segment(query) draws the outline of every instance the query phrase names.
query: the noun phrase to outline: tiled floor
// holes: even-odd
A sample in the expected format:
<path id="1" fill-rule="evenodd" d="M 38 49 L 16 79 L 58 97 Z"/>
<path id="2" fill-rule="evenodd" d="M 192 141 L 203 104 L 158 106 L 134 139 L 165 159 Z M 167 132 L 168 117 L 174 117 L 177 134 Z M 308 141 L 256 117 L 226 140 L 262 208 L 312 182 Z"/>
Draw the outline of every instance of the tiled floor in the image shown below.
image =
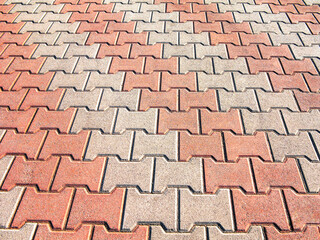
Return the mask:
<path id="1" fill-rule="evenodd" d="M 36 239 L 43 240 L 95 239 L 122 240 L 205 240 L 320 239 L 320 34 L 320 0 L 0 0 L 0 240 Z"/>

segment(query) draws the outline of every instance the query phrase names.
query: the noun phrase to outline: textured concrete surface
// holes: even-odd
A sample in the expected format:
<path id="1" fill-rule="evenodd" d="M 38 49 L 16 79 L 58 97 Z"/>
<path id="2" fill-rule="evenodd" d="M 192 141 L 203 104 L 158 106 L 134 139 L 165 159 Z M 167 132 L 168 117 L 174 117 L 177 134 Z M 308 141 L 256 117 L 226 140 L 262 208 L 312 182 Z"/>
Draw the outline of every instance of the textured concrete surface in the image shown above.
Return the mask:
<path id="1" fill-rule="evenodd" d="M 96 240 L 100 239 L 121 240 L 237 240 L 320 239 L 320 0 L 0 0 L 0 240 L 34 240 L 55 239 Z"/>

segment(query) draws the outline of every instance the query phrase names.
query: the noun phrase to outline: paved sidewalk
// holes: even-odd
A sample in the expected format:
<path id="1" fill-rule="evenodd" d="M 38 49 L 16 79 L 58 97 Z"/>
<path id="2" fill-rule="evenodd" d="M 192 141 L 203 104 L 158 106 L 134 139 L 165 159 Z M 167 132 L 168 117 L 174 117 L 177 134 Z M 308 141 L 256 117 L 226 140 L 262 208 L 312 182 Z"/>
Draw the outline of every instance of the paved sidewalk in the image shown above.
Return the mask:
<path id="1" fill-rule="evenodd" d="M 320 239 L 320 46 L 320 0 L 0 0 L 0 239 L 81 240 L 89 239 L 128 240 L 205 240 Z"/>

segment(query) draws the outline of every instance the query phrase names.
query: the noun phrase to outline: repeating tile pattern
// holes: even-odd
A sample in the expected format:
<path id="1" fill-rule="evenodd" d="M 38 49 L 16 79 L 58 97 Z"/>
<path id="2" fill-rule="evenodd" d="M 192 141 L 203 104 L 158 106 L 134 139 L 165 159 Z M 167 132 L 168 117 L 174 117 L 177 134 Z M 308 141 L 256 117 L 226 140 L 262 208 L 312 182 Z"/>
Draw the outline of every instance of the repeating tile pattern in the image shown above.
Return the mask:
<path id="1" fill-rule="evenodd" d="M 320 0 L 0 0 L 0 239 L 39 239 L 184 240 L 231 239 L 237 240 L 320 239 Z"/>

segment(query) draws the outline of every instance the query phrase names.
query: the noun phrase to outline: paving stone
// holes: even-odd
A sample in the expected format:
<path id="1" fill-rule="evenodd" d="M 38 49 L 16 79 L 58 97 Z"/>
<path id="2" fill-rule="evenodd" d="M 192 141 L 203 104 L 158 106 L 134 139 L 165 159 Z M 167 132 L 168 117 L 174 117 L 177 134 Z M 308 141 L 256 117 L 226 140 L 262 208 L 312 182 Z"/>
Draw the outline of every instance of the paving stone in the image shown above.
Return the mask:
<path id="1" fill-rule="evenodd" d="M 255 75 L 249 75 L 241 74 L 237 72 L 236 72 L 234 73 L 233 73 L 235 85 L 237 90 L 240 91 L 245 91 L 246 89 L 255 88 L 259 88 L 269 92 L 270 91 L 272 91 L 268 77 L 266 73 L 259 73 Z"/>
<path id="2" fill-rule="evenodd" d="M 299 38 L 300 37 L 302 41 L 304 46 L 308 46 L 319 45 L 320 43 L 320 36 L 318 35 L 311 35 L 303 34 L 299 34 Z"/>
<path id="3" fill-rule="evenodd" d="M 166 33 L 150 32 L 149 35 L 148 44 L 153 44 L 151 45 L 158 43 L 165 43 L 178 44 L 178 34 L 180 33 L 174 32 Z"/>
<path id="4" fill-rule="evenodd" d="M 201 126 L 202 134 L 209 134 L 214 131 L 229 130 L 239 134 L 243 132 L 240 118 L 240 114 L 238 110 L 233 109 L 227 112 L 211 112 L 207 110 L 201 110 Z"/>
<path id="5" fill-rule="evenodd" d="M 299 158 L 299 160 L 298 160 L 302 170 L 304 178 L 305 178 L 308 192 L 313 192 L 318 193 L 320 190 L 320 182 L 318 176 L 320 169 L 320 164 L 317 162 L 312 162 L 305 158 Z"/>
<path id="6" fill-rule="evenodd" d="M 18 229 L 0 229 L 0 235 L 1 239 L 15 239 L 19 240 L 28 239 L 32 239 L 37 229 L 37 224 L 33 223 L 26 223 L 22 228 Z"/>
<path id="7" fill-rule="evenodd" d="M 65 73 L 72 73 L 74 68 L 75 68 L 78 60 L 78 58 L 62 59 L 56 59 L 52 57 L 48 57 L 45 62 L 41 68 L 40 73 L 45 73 L 51 71 L 62 71 Z"/>
<path id="8" fill-rule="evenodd" d="M 0 160 L 0 185 L 2 186 L 3 183 L 6 177 L 9 170 L 14 159 L 14 156 L 7 155 L 7 156 L 2 157 Z M 1 233 L 0 235 L 1 237 Z"/>
<path id="9" fill-rule="evenodd" d="M 28 22 L 39 23 L 42 18 L 44 17 L 45 13 L 31 13 L 24 12 L 20 13 L 15 19 L 14 22 Z"/>
<path id="10" fill-rule="evenodd" d="M 319 109 L 319 102 L 318 100 L 320 95 L 316 93 L 308 93 L 308 94 L 297 91 L 296 90 L 295 95 L 301 111 L 309 111 L 312 109 Z"/>
<path id="11" fill-rule="evenodd" d="M 126 12 L 126 14 L 125 14 L 123 22 L 137 21 L 150 22 L 151 22 L 151 18 L 152 14 L 151 12 L 146 12 L 138 13 L 130 12 Z"/>
<path id="12" fill-rule="evenodd" d="M 194 53 L 194 46 L 191 45 L 179 46 L 168 44 L 164 44 L 163 47 L 163 58 L 170 58 L 175 56 L 175 57 L 179 56 L 180 57 L 195 58 Z"/>
<path id="13" fill-rule="evenodd" d="M 135 89 L 134 89 L 129 92 L 117 92 L 113 91 L 110 89 L 104 89 L 99 107 L 99 110 L 103 110 L 107 109 L 111 107 L 125 107 L 129 109 L 130 110 L 138 110 L 139 90 Z"/>
<path id="14" fill-rule="evenodd" d="M 280 231 L 273 227 L 269 226 L 266 227 L 266 233 L 269 239 L 284 239 L 288 238 L 297 239 L 297 238 L 304 239 L 302 238 L 311 239 L 319 239 L 318 229 L 317 228 L 312 226 L 313 225 L 308 225 L 306 229 L 304 231 L 300 232 L 287 232 L 285 233 Z"/>
<path id="15" fill-rule="evenodd" d="M 233 13 L 235 20 L 236 23 L 249 22 L 253 22 L 262 23 L 262 20 L 260 14 L 257 12 L 249 13 L 245 13 L 235 12 Z"/>
<path id="16" fill-rule="evenodd" d="M 281 30 L 284 34 L 297 33 L 301 33 L 310 34 L 310 31 L 308 27 L 305 23 L 299 22 L 301 23 L 291 24 L 293 23 L 288 24 L 284 23 L 279 23 L 279 26 Z"/>
<path id="17" fill-rule="evenodd" d="M 211 58 L 197 59 L 190 59 L 183 57 L 181 57 L 179 58 L 180 62 L 180 66 L 179 73 L 181 74 L 185 74 L 189 72 L 203 72 L 207 74 L 213 74 L 213 67 L 212 60 Z"/>
<path id="18" fill-rule="evenodd" d="M 319 46 L 304 47 L 296 46 L 292 45 L 294 46 L 290 46 L 291 49 L 295 57 L 295 59 L 301 59 L 311 57 L 318 57 L 320 54 L 320 50 Z"/>
<path id="19" fill-rule="evenodd" d="M 61 157 L 58 169 L 51 187 L 52 191 L 61 191 L 65 187 L 69 185 L 86 186 L 92 192 L 99 192 L 102 181 L 103 174 L 103 170 L 106 163 L 106 159 L 102 157 L 94 159 L 94 160 L 89 162 L 83 161 L 72 161 L 70 157 Z"/>
<path id="20" fill-rule="evenodd" d="M 74 231 L 60 230 L 54 230 L 47 224 L 38 224 L 34 238 L 35 240 L 46 239 L 52 239 L 67 238 L 71 240 L 77 239 L 80 240 L 86 240 L 89 236 L 91 234 L 92 228 L 90 225 L 84 225 L 82 226 L 78 229 Z"/>
<path id="21" fill-rule="evenodd" d="M 116 133 L 121 133 L 128 129 L 143 130 L 147 131 L 149 133 L 156 133 L 156 128 L 157 128 L 156 124 L 158 116 L 157 110 L 155 109 L 150 109 L 144 112 L 138 112 L 128 111 L 127 109 L 121 108 L 120 108 L 117 113 L 116 120 L 113 131 Z"/>
<path id="22" fill-rule="evenodd" d="M 58 162 L 60 158 L 56 156 L 48 158 L 44 161 L 31 161 L 22 156 L 16 156 L 14 159 L 10 169 L 1 188 L 5 190 L 9 190 L 13 189 L 16 185 L 36 185 L 40 190 L 45 191 L 49 191 L 50 186 L 52 178 L 57 167 Z"/>
<path id="23" fill-rule="evenodd" d="M 47 12 L 43 18 L 42 17 L 41 22 L 58 22 L 67 23 L 70 18 L 72 14 L 71 12 L 63 14 L 51 12 Z"/>
<path id="24" fill-rule="evenodd" d="M 282 13 L 274 14 L 262 12 L 263 13 L 260 13 L 264 23 L 278 22 L 289 23 L 290 23 L 290 21 L 287 15 L 285 14 L 287 13 Z"/>
<path id="25" fill-rule="evenodd" d="M 239 188 L 243 189 L 247 192 L 253 193 L 255 191 L 249 163 L 248 159 L 243 158 L 239 159 L 239 161 L 235 163 L 231 163 L 217 162 L 211 159 L 207 158 L 203 160 L 205 183 L 205 191 L 208 193 L 216 193 L 219 189 L 226 188 Z"/>
<path id="26" fill-rule="evenodd" d="M 39 156 L 40 159 L 45 159 L 52 155 L 60 155 L 62 154 L 67 155 L 71 155 L 75 159 L 82 159 L 85 153 L 85 148 L 87 144 L 89 133 L 88 131 L 83 131 L 77 134 L 58 134 L 57 131 L 49 131 L 47 135 Z"/>
<path id="27" fill-rule="evenodd" d="M 90 139 L 86 150 L 85 159 L 92 160 L 96 157 L 100 155 L 114 156 L 118 156 L 122 159 L 130 159 L 130 154 L 132 142 L 133 132 L 127 131 L 120 135 L 115 135 L 101 134 L 101 132 L 93 131 L 90 136 Z M 121 148 L 118 146 L 121 145 Z"/>
<path id="28" fill-rule="evenodd" d="M 268 194 L 264 195 L 246 195 L 240 190 L 232 190 L 233 199 L 234 203 L 235 218 L 237 219 L 237 229 L 239 230 L 248 231 L 249 227 L 253 224 L 266 223 L 272 224 L 273 222 L 277 226 L 282 230 L 289 230 L 289 223 L 286 214 L 285 208 L 280 190 L 276 189 L 272 189 Z M 262 208 L 267 211 L 267 214 L 262 214 L 257 210 Z"/>
<path id="29" fill-rule="evenodd" d="M 231 240 L 261 240 L 265 239 L 263 232 L 263 229 L 259 226 L 252 226 L 249 230 L 248 232 L 244 233 L 236 233 L 224 232 L 219 229 L 219 227 L 215 226 L 208 227 L 209 234 L 208 232 L 209 238 L 213 237 L 218 240 L 222 240 L 226 239 Z"/>
<path id="30" fill-rule="evenodd" d="M 229 91 L 232 91 L 234 87 L 233 86 L 233 81 L 232 76 L 230 72 L 226 72 L 220 75 L 210 75 L 203 72 L 199 72 L 197 73 L 198 85 L 199 91 L 206 91 L 207 89 L 214 88 L 223 88 Z"/>
<path id="31" fill-rule="evenodd" d="M 68 48 L 68 45 L 52 46 L 48 46 L 44 44 L 39 44 L 38 48 L 35 51 L 32 56 L 32 58 L 35 58 L 47 56 L 58 58 L 62 59 L 65 53 Z"/>
<path id="32" fill-rule="evenodd" d="M 179 13 L 175 12 L 167 13 L 154 12 L 152 16 L 152 22 L 168 21 L 175 22 L 179 22 Z"/>
<path id="33" fill-rule="evenodd" d="M 316 217 L 319 213 L 319 195 L 314 195 L 298 194 L 294 192 L 290 189 L 284 189 L 284 194 L 288 206 L 288 210 L 290 214 L 292 220 L 292 224 L 294 229 L 301 230 L 305 227 L 307 223 L 310 224 L 318 224 L 320 220 Z"/>
<path id="34" fill-rule="evenodd" d="M 185 32 L 181 32 L 180 34 L 179 32 L 180 40 L 180 44 L 183 45 L 196 43 L 204 45 L 210 45 L 209 40 L 209 34 L 205 32 L 197 34 L 190 34 Z"/>
<path id="35" fill-rule="evenodd" d="M 76 91 L 73 89 L 67 89 L 62 99 L 59 108 L 61 111 L 70 107 L 86 107 L 90 110 L 97 110 L 97 109 L 99 105 L 99 99 L 100 99 L 103 92 L 103 90 L 97 89 L 96 89 L 92 91 Z"/>
<path id="36" fill-rule="evenodd" d="M 314 130 L 319 129 L 320 125 L 319 124 L 320 114 L 318 110 L 312 110 L 309 112 L 298 112 L 282 111 L 283 117 L 287 128 L 289 133 L 292 134 L 296 134 L 300 131 L 307 130 Z"/>
<path id="37" fill-rule="evenodd" d="M 36 132 L 40 130 L 41 129 L 56 129 L 60 131 L 58 132 L 66 133 L 68 132 L 71 126 L 75 113 L 75 109 L 70 108 L 65 111 L 48 111 L 48 110 L 44 108 L 40 108 L 37 112 L 33 117 L 33 122 L 29 125 L 28 132 Z"/>
<path id="38" fill-rule="evenodd" d="M 80 22 L 71 23 L 67 23 L 53 22 L 48 31 L 48 33 L 61 32 L 76 33 L 77 30 L 80 24 Z"/>
<path id="39" fill-rule="evenodd" d="M 108 157 L 107 164 L 104 179 L 102 185 L 102 191 L 112 192 L 115 187 L 137 187 L 140 191 L 147 192 L 151 192 L 153 171 L 154 159 L 149 157 L 145 158 L 138 162 L 128 161 L 120 161 L 115 157 Z"/>
<path id="40" fill-rule="evenodd" d="M 172 131 L 164 135 L 150 135 L 145 133 L 141 131 L 136 131 L 134 138 L 134 143 L 132 151 L 132 159 L 140 159 L 144 156 L 152 155 L 153 156 L 164 156 L 171 160 L 177 160 L 178 148 L 178 134 Z"/>
<path id="41" fill-rule="evenodd" d="M 24 189 L 21 187 L 15 187 L 15 188 L 8 192 L 2 191 L 0 191 L 0 196 L 1 202 L 0 200 L 0 205 L 3 210 L 1 212 L 1 219 L 0 224 L 1 228 L 9 228 L 9 225 L 12 219 L 19 204 L 20 198 L 22 197 Z"/>
<path id="42" fill-rule="evenodd" d="M 190 20 L 190 22 L 176 22 L 166 21 L 165 28 L 165 33 L 180 32 L 193 33 L 193 24 Z"/>
<path id="43" fill-rule="evenodd" d="M 218 4 L 219 8 L 219 12 L 222 12 L 223 13 L 231 11 L 236 12 L 240 12 L 244 13 L 245 11 L 244 6 L 241 4 L 233 4 L 235 5 L 228 4 L 224 4 L 220 3 Z"/>
<path id="44" fill-rule="evenodd" d="M 88 32 L 83 33 L 79 34 L 65 32 L 61 32 L 55 43 L 57 45 L 65 44 L 68 43 L 72 43 L 82 45 L 84 45 L 88 38 L 89 34 Z"/>
<path id="45" fill-rule="evenodd" d="M 273 162 L 271 163 L 263 162 L 257 159 L 253 159 L 252 164 L 257 186 L 257 192 L 263 192 L 267 193 L 272 187 L 279 187 L 283 188 L 286 187 L 290 187 L 301 193 L 305 193 L 306 191 L 304 187 L 303 181 L 300 174 L 300 171 L 295 159 L 289 157 L 285 162 L 281 163 L 277 163 Z"/>
<path id="46" fill-rule="evenodd" d="M 140 110 L 144 111 L 149 109 L 150 108 L 166 108 L 172 111 L 177 109 L 177 103 L 178 91 L 175 89 L 165 92 L 152 92 L 148 90 L 150 89 L 143 89 L 141 92 L 139 107 L 139 111 Z"/>
<path id="47" fill-rule="evenodd" d="M 141 193 L 136 189 L 129 188 L 127 191 L 126 204 L 123 217 L 123 229 L 132 230 L 139 223 L 153 223 L 155 222 L 163 224 L 165 228 L 172 231 L 177 229 L 176 216 L 177 212 L 176 208 L 177 200 L 177 190 L 173 189 L 169 189 L 161 194 L 145 194 Z"/>
<path id="48" fill-rule="evenodd" d="M 75 133 L 79 132 L 84 129 L 99 129 L 103 131 L 105 133 L 111 133 L 113 124 L 115 117 L 116 109 L 108 109 L 104 111 L 88 111 L 83 108 L 79 108 L 81 109 L 78 109 L 74 120 L 72 124 L 71 133 Z"/>
<path id="49" fill-rule="evenodd" d="M 117 189 L 110 194 L 106 194 L 90 193 L 85 189 L 81 188 L 76 190 L 75 196 L 73 202 L 67 225 L 68 228 L 74 229 L 82 223 L 87 222 L 102 222 L 107 223 L 109 228 L 113 230 L 119 230 L 120 227 L 121 215 L 123 209 L 124 193 L 125 193 L 124 189 Z M 102 208 L 101 202 L 103 202 L 103 206 Z"/>
<path id="50" fill-rule="evenodd" d="M 137 21 L 137 24 L 135 29 L 135 33 L 139 33 L 148 31 L 151 32 L 164 33 L 164 23 L 166 22 L 162 21 L 148 23 L 140 21 Z"/>
<path id="51" fill-rule="evenodd" d="M 68 49 L 67 50 L 65 56 L 64 54 L 64 58 L 69 58 L 77 56 L 84 56 L 88 58 L 95 58 L 98 52 L 99 46 L 101 45 L 97 44 L 93 44 L 89 46 L 79 46 L 75 44 L 70 44 Z"/>
<path id="52" fill-rule="evenodd" d="M 16 3 L 14 7 L 11 9 L 10 13 L 21 12 L 33 13 L 39 6 L 39 4 L 22 4 Z"/>
<path id="53" fill-rule="evenodd" d="M 74 68 L 74 73 L 80 73 L 83 71 L 97 71 L 100 73 L 107 73 L 108 70 L 111 62 L 111 58 L 109 57 L 108 57 L 101 59 L 91 59 L 84 57 L 80 57 L 75 69 Z M 75 58 L 71 58 L 69 59 L 73 59 Z"/>
<path id="54" fill-rule="evenodd" d="M 230 230 L 234 229 L 231 210 L 230 191 L 226 189 L 220 190 L 214 195 L 199 195 L 191 193 L 189 189 L 180 189 L 180 228 L 189 232 L 195 223 L 219 223 L 225 230 Z M 208 215 L 207 212 L 212 210 L 212 214 Z M 191 206 L 197 206 L 200 207 L 196 209 Z"/>
<path id="55" fill-rule="evenodd" d="M 222 89 L 217 91 L 219 96 L 218 98 L 219 104 L 221 111 L 227 111 L 232 108 L 247 108 L 251 110 L 252 111 L 259 111 L 258 106 L 257 100 L 256 99 L 254 90 L 250 89 L 244 92 L 228 92 Z"/>
<path id="56" fill-rule="evenodd" d="M 261 90 L 256 91 L 259 104 L 261 111 L 268 111 L 272 108 L 286 108 L 292 111 L 299 111 L 293 93 L 290 91 L 286 91 L 286 90 L 280 93 L 265 92 Z"/>
<path id="57" fill-rule="evenodd" d="M 26 44 L 27 45 L 36 44 L 34 43 L 53 45 L 59 36 L 59 33 L 44 34 L 37 32 L 32 32 L 29 38 L 27 39 Z"/>
<path id="58" fill-rule="evenodd" d="M 184 161 L 188 161 L 192 157 L 212 157 L 218 161 L 224 160 L 223 159 L 222 138 L 220 133 L 214 132 L 210 135 L 191 135 L 185 132 L 181 132 L 179 138 L 179 145 L 180 143 L 179 150 L 179 160 Z"/>
<path id="59" fill-rule="evenodd" d="M 195 46 L 196 58 L 200 58 L 202 59 L 206 57 L 218 57 L 226 59 L 227 58 L 227 53 L 226 46 L 223 44 L 215 46 L 205 46 L 200 44 L 196 44 Z"/>
<path id="60" fill-rule="evenodd" d="M 12 223 L 12 226 L 16 227 L 20 227 L 28 220 L 37 220 L 42 219 L 45 221 L 51 221 L 54 227 L 61 227 L 63 218 L 66 215 L 65 210 L 67 209 L 67 205 L 70 199 L 71 195 L 71 189 L 65 190 L 61 193 L 44 193 L 40 194 L 33 188 L 27 188 L 20 203 L 19 207 Z M 46 203 L 53 203 L 59 201 L 59 205 L 54 204 L 49 207 Z M 21 188 L 14 188 L 20 191 Z"/>
<path id="61" fill-rule="evenodd" d="M 251 112 L 247 110 L 243 109 L 241 113 L 246 134 L 253 134 L 258 131 L 274 131 L 278 133 L 279 134 L 286 134 L 285 129 L 285 127 L 281 117 L 281 113 L 277 110 L 273 110 L 269 112 L 259 113 Z"/>
<path id="62" fill-rule="evenodd" d="M 276 22 L 266 23 L 258 23 L 252 22 L 250 23 L 252 30 L 252 32 L 256 34 L 263 33 L 270 33 L 281 34 L 281 32 L 279 26 Z"/>
<path id="63" fill-rule="evenodd" d="M 0 156 L 2 157 L 7 154 L 24 154 L 28 156 L 30 158 L 35 158 L 37 155 L 42 142 L 44 139 L 45 133 L 41 131 L 36 133 L 37 134 L 18 134 L 14 131 L 12 130 L 8 130 L 2 138 L 3 138 L 1 142 L 0 149 Z"/>
<path id="64" fill-rule="evenodd" d="M 33 12 L 47 12 L 60 13 L 64 5 L 62 4 L 52 5 L 51 3 L 52 1 L 50 0 L 48 4 L 47 5 L 47 1 L 46 4 L 40 4 L 39 7 Z"/>
<path id="65" fill-rule="evenodd" d="M 123 72 L 119 72 L 114 74 L 101 74 L 98 72 L 91 72 L 86 84 L 85 89 L 90 91 L 95 89 L 96 88 L 110 88 L 116 91 L 120 91 L 122 87 L 123 84 L 124 74 Z"/>
<path id="66" fill-rule="evenodd" d="M 153 191 L 157 192 L 161 192 L 165 191 L 167 187 L 189 187 L 194 191 L 199 193 L 203 192 L 202 169 L 202 163 L 201 159 L 197 158 L 192 158 L 187 162 L 170 162 L 163 158 L 156 158 L 154 163 L 155 169 L 154 181 L 153 186 Z"/>
<path id="67" fill-rule="evenodd" d="M 165 232 L 163 228 L 159 226 L 152 226 L 151 229 L 151 238 L 161 240 L 184 240 L 188 239 L 199 240 L 204 240 L 206 237 L 205 227 L 197 226 L 189 233 L 180 233 L 182 232 L 177 233 Z"/>
<path id="68" fill-rule="evenodd" d="M 212 111 L 217 111 L 217 102 L 216 91 L 211 89 L 205 92 L 190 92 L 185 90 L 181 90 L 180 93 L 180 106 L 181 110 L 186 111 L 187 111 L 192 108 L 206 108 L 211 110 Z"/>
<path id="69" fill-rule="evenodd" d="M 48 89 L 49 90 L 54 90 L 58 88 L 66 88 L 70 87 L 74 88 L 79 91 L 84 89 L 85 86 L 88 78 L 89 77 L 89 73 L 87 72 L 83 72 L 79 74 L 66 74 L 62 72 L 56 72 L 52 80 Z"/>
<path id="70" fill-rule="evenodd" d="M 181 88 L 186 89 L 190 91 L 196 91 L 197 84 L 196 81 L 196 73 L 194 72 L 190 72 L 186 74 L 178 74 L 180 75 L 171 74 L 167 72 L 163 72 L 161 75 L 161 83 L 160 87 L 161 91 L 169 91 L 170 89 Z M 155 84 L 157 84 L 156 81 Z"/>
<path id="71" fill-rule="evenodd" d="M 293 136 L 284 136 L 278 135 L 274 133 L 268 133 L 268 136 L 275 161 L 282 161 L 287 157 L 304 157 L 304 156 L 312 160 L 318 160 L 318 158 L 314 149 L 311 141 L 307 133 L 305 132 L 300 132 L 299 135 Z"/>
<path id="72" fill-rule="evenodd" d="M 222 74 L 225 72 L 239 72 L 243 74 L 248 74 L 248 68 L 246 62 L 244 58 L 238 58 L 234 60 L 227 59 L 213 58 L 214 66 L 214 72 L 217 74 Z"/>
<path id="73" fill-rule="evenodd" d="M 166 4 L 164 3 L 155 4 L 151 4 L 147 3 L 147 0 L 146 2 L 142 2 L 140 6 L 140 11 L 143 12 L 155 12 L 155 11 L 159 12 L 164 13 L 166 8 Z"/>
<path id="74" fill-rule="evenodd" d="M 271 153 L 269 145 L 266 134 L 263 132 L 259 132 L 252 136 L 248 135 L 235 135 L 230 132 L 225 132 L 224 135 L 226 150 L 227 159 L 233 161 L 234 161 L 242 157 L 259 157 L 266 161 L 271 161 L 272 159 Z"/>
<path id="75" fill-rule="evenodd" d="M 294 44 L 298 46 L 302 46 L 302 43 L 300 39 L 298 34 L 296 33 L 284 34 L 270 33 L 269 35 L 273 44 L 278 46 L 284 44 Z"/>
<path id="76" fill-rule="evenodd" d="M 15 129 L 19 132 L 26 132 L 31 122 L 31 121 L 35 114 L 36 109 L 30 109 L 27 111 L 10 111 L 6 108 L 1 108 L 0 111 L 1 115 L 0 116 L 0 127 L 4 129 Z"/>

